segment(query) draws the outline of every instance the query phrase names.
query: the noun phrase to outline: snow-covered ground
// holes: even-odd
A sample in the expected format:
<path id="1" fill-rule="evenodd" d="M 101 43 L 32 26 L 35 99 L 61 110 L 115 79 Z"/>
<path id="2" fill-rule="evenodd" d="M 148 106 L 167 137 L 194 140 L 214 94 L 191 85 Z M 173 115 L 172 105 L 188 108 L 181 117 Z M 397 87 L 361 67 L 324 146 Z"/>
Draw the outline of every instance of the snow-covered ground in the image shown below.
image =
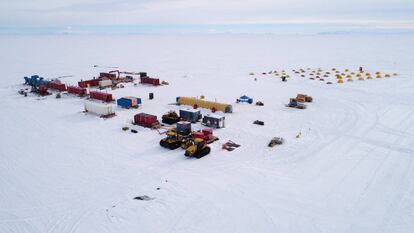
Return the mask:
<path id="1" fill-rule="evenodd" d="M 376 35 L 369 36 L 347 35 L 336 36 L 214 35 L 204 36 L 0 36 L 0 65 L 2 72 L 0 87 L 0 232 L 55 232 L 59 233 L 126 232 L 385 232 L 414 232 L 414 80 L 414 36 L 398 36 Z M 176 96 L 201 96 L 233 104 L 234 113 L 226 115 L 227 127 L 213 132 L 221 139 L 211 145 L 212 152 L 201 160 L 185 158 L 183 150 L 168 151 L 158 145 L 163 136 L 154 131 L 134 126 L 140 133 L 134 134 L 120 130 L 124 126 L 129 126 L 134 114 L 144 112 L 160 116 L 169 110 L 179 108 L 172 105 Z M 69 95 L 57 100 L 52 96 L 42 98 L 31 96 L 25 98 L 17 94 L 24 76 L 35 74 L 48 78 L 75 75 L 61 80 L 66 83 L 74 83 L 112 69 L 103 67 L 117 66 L 126 71 L 146 71 L 151 75 L 170 82 L 170 86 L 152 87 L 139 85 L 111 91 L 115 97 L 130 95 L 143 98 L 143 106 L 137 110 L 117 110 L 117 116 L 106 120 L 82 113 L 84 100 Z M 322 82 L 294 76 L 285 83 L 273 75 L 258 75 L 265 71 L 320 67 L 357 70 L 360 65 L 372 72 L 398 72 L 395 77 L 328 85 Z M 284 104 L 298 93 L 313 95 L 314 101 L 304 110 L 286 108 Z M 264 107 L 234 103 L 243 93 L 264 102 Z M 228 140 L 238 142 L 242 146 L 231 152 L 221 150 L 221 144 Z M 266 145 L 273 136 L 283 136 L 286 141 L 285 145 L 270 148 Z M 154 198 L 148 201 L 132 200 L 141 194 Z M 253 120 L 264 120 L 265 126 L 252 125 Z M 148 92 L 154 92 L 155 100 L 148 100 Z M 295 137 L 301 131 L 301 138 Z"/>

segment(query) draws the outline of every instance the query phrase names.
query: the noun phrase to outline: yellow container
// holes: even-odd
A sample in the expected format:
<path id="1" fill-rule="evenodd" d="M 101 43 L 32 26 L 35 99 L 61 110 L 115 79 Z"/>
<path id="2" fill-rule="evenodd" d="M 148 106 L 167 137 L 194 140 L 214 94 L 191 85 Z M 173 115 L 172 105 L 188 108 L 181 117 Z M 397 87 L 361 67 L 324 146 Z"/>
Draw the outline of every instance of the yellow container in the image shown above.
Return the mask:
<path id="1" fill-rule="evenodd" d="M 339 83 L 343 83 L 345 82 L 341 79 L 340 79 L 336 82 Z"/>
<path id="2" fill-rule="evenodd" d="M 377 75 L 376 77 L 377 79 L 382 78 L 381 75 Z"/>

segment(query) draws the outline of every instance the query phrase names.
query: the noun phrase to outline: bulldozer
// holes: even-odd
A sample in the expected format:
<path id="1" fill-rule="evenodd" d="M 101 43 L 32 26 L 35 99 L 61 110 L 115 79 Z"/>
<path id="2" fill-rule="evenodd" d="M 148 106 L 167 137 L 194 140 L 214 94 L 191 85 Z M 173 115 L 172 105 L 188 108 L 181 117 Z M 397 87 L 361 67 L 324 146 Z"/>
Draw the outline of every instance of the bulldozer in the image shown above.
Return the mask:
<path id="1" fill-rule="evenodd" d="M 176 123 L 181 120 L 180 119 L 179 115 L 174 111 L 170 111 L 168 112 L 162 116 L 162 123 L 163 123 L 171 125 Z"/>
<path id="2" fill-rule="evenodd" d="M 173 150 L 179 148 L 183 143 L 184 142 L 188 140 L 186 139 L 192 135 L 187 135 L 178 133 L 175 128 L 168 130 L 166 134 L 168 136 L 160 140 L 160 146 Z"/>
<path id="3" fill-rule="evenodd" d="M 186 149 L 185 154 L 186 157 L 194 157 L 198 159 L 199 159 L 210 153 L 211 149 L 210 148 L 203 139 L 199 138 L 194 138 L 196 139 L 192 140 L 192 145 L 191 145 Z"/>

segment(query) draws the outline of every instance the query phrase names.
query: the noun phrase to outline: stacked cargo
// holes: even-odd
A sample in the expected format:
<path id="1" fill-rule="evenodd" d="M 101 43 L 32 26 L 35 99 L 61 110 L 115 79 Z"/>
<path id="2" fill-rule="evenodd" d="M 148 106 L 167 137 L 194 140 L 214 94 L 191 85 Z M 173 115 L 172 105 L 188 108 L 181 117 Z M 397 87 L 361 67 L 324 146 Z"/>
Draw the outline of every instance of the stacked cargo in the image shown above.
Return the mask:
<path id="1" fill-rule="evenodd" d="M 66 90 L 66 85 L 62 83 L 55 81 L 51 81 L 48 83 L 48 87 L 51 89 L 52 89 L 60 91 L 66 91 L 67 89 Z"/>
<path id="2" fill-rule="evenodd" d="M 160 80 L 155 78 L 146 77 L 142 77 L 141 75 L 140 79 L 140 83 L 145 84 L 150 84 L 156 86 L 160 85 Z"/>
<path id="3" fill-rule="evenodd" d="M 87 94 L 87 90 L 84 88 L 79 87 L 75 86 L 68 86 L 67 89 L 68 93 L 73 94 L 80 96 L 85 96 Z"/>
<path id="4" fill-rule="evenodd" d="M 157 121 L 157 116 L 144 113 L 139 113 L 134 116 L 134 124 L 136 124 L 144 127 L 153 128 L 157 128 L 160 124 L 158 120 Z"/>
<path id="5" fill-rule="evenodd" d="M 96 103 L 96 102 L 87 101 L 86 100 L 84 104 L 85 112 L 92 113 L 98 115 L 102 117 L 110 117 L 115 115 L 115 113 L 112 108 L 112 105 Z"/>
<path id="6" fill-rule="evenodd" d="M 90 91 L 90 98 L 92 99 L 101 100 L 105 102 L 109 102 L 113 101 L 112 94 L 108 93 L 101 92 L 95 91 Z"/>
<path id="7" fill-rule="evenodd" d="M 133 97 L 123 97 L 117 100 L 117 105 L 124 108 L 138 108 L 140 103 L 141 105 L 142 103 L 142 102 L 141 98 Z"/>

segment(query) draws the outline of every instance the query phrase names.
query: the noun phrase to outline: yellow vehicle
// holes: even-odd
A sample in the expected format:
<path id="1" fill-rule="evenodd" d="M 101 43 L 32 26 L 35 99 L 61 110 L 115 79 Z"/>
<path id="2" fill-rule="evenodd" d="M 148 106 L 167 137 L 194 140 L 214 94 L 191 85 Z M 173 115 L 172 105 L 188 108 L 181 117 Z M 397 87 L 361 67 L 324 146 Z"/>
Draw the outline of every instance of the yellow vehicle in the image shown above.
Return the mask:
<path id="1" fill-rule="evenodd" d="M 192 145 L 191 145 L 187 148 L 185 152 L 185 156 L 190 157 L 194 157 L 198 159 L 201 158 L 210 153 L 211 150 L 210 147 L 208 147 L 206 143 L 203 139 L 199 138 L 195 138 L 192 142 Z"/>
<path id="2" fill-rule="evenodd" d="M 176 129 L 174 128 L 172 129 L 171 129 L 166 133 L 167 137 L 163 138 L 160 142 L 160 146 L 173 150 L 179 148 L 189 135 L 184 135 L 177 133 Z"/>

